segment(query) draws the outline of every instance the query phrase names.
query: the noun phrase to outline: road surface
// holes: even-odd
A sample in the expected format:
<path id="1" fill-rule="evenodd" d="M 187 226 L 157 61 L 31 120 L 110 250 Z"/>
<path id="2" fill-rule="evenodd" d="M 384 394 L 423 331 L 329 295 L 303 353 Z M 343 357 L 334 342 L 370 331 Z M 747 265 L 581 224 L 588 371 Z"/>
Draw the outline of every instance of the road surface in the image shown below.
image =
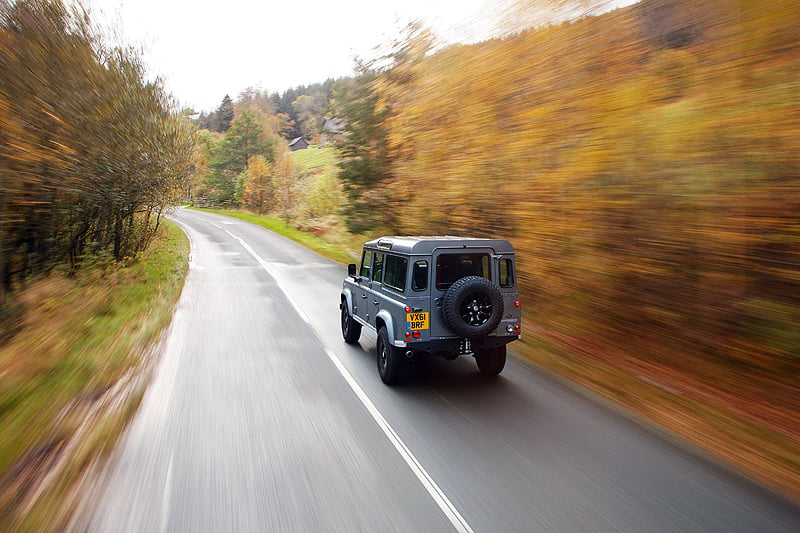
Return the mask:
<path id="1" fill-rule="evenodd" d="M 116 453 L 87 530 L 95 532 L 400 531 L 500 531 L 749 531 L 800 531 L 800 510 L 792 503 L 579 394 L 538 369 L 512 357 L 498 380 L 481 379 L 473 359 L 431 360 L 419 364 L 401 387 L 386 387 L 376 373 L 374 333 L 364 330 L 360 346 L 345 345 L 340 335 L 338 300 L 345 268 L 279 236 L 245 222 L 198 211 L 180 210 L 173 217 L 190 237 L 192 248 L 190 270 L 154 379 Z"/>

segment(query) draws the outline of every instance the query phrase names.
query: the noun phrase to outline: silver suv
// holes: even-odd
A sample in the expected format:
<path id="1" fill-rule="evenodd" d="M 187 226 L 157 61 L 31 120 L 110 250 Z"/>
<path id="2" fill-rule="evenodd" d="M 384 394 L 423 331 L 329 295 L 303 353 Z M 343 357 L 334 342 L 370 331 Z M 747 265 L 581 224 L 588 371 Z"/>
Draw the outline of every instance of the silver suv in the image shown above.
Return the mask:
<path id="1" fill-rule="evenodd" d="M 507 240 L 446 237 L 383 237 L 364 244 L 360 268 L 355 264 L 348 265 L 348 277 L 344 280 L 340 303 L 342 335 L 347 343 L 358 343 L 363 325 L 377 331 L 377 367 L 382 380 L 389 385 L 402 379 L 406 363 L 423 354 L 438 355 L 450 360 L 462 355 L 474 355 L 479 371 L 485 375 L 498 375 L 506 362 L 506 344 L 520 338 L 521 311 L 516 282 L 514 249 Z"/>

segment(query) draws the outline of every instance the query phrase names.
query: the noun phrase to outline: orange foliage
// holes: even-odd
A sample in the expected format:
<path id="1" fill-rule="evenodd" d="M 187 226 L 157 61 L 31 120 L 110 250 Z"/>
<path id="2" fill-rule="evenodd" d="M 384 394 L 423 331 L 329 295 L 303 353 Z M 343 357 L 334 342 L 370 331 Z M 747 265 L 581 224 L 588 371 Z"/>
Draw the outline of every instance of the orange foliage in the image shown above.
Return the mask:
<path id="1" fill-rule="evenodd" d="M 519 250 L 520 277 L 528 318 L 546 331 L 589 335 L 618 350 L 687 370 L 697 364 L 720 370 L 718 387 L 739 387 L 753 379 L 762 391 L 776 383 L 790 391 L 788 409 L 800 413 L 800 176 L 800 36 L 796 29 L 800 6 L 788 0 L 745 2 L 674 0 L 659 2 L 648 0 L 628 8 L 468 46 L 453 46 L 432 53 L 425 33 L 412 34 L 395 64 L 372 86 L 391 116 L 385 123 L 390 151 L 395 232 L 415 234 L 473 234 L 508 237 Z M 790 431 L 800 436 L 800 423 Z"/>

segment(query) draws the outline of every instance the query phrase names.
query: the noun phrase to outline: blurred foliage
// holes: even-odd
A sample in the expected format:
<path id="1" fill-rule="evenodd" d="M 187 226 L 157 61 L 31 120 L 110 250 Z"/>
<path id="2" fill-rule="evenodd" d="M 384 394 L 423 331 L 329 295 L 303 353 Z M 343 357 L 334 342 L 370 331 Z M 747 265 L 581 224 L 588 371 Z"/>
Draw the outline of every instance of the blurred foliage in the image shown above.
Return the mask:
<path id="1" fill-rule="evenodd" d="M 795 1 L 647 0 L 626 8 L 523 31 L 515 28 L 505 38 L 438 49 L 426 32 L 414 26 L 388 57 L 362 68 L 360 76 L 336 92 L 337 115 L 346 120 L 349 138 L 342 148 L 342 178 L 351 203 L 347 208 L 351 227 L 377 234 L 389 231 L 404 234 L 475 234 L 509 238 L 518 249 L 521 287 L 528 319 L 548 335 L 591 339 L 598 344 L 597 357 L 610 353 L 668 367 L 674 373 L 700 374 L 718 390 L 737 392 L 751 415 L 767 418 L 775 408 L 795 414 L 782 419 L 782 429 L 800 437 L 800 335 L 800 76 L 800 7 Z M 541 2 L 519 2 L 535 10 Z"/>
<path id="2" fill-rule="evenodd" d="M 67 531 L 66 521 L 75 509 L 81 492 L 74 489 L 87 481 L 96 459 L 112 450 L 118 436 L 133 415 L 146 381 L 135 376 L 148 376 L 145 370 L 153 361 L 151 350 L 172 318 L 172 311 L 182 290 L 190 248 L 187 236 L 175 224 L 162 224 L 147 249 L 130 261 L 119 263 L 108 257 L 96 256 L 73 275 L 58 267 L 49 277 L 31 282 L 16 294 L 15 303 L 21 310 L 17 334 L 0 348 L 0 531 Z"/>
<path id="3" fill-rule="evenodd" d="M 139 56 L 132 50 L 106 47 L 92 26 L 88 14 L 79 7 L 68 7 L 60 0 L 21 0 L 14 2 L 0 1 L 0 296 L 38 272 L 46 271 L 62 261 L 76 265 L 83 257 L 109 250 L 117 260 L 143 249 L 156 230 L 161 212 L 175 190 L 185 186 L 191 154 L 193 129 L 187 120 L 173 112 L 171 101 L 158 82 L 146 82 Z"/>

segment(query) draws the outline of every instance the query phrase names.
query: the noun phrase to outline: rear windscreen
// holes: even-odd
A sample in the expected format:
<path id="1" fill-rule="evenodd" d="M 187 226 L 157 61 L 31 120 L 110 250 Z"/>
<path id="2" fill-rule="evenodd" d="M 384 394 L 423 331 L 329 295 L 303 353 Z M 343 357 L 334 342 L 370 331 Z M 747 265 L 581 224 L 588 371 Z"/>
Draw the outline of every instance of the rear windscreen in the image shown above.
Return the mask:
<path id="1" fill-rule="evenodd" d="M 457 280 L 467 276 L 478 276 L 490 279 L 489 266 L 489 255 L 484 253 L 474 253 L 470 254 L 458 253 L 451 254 L 442 254 L 438 256 L 436 263 L 436 285 L 438 290 L 446 290 Z"/>

